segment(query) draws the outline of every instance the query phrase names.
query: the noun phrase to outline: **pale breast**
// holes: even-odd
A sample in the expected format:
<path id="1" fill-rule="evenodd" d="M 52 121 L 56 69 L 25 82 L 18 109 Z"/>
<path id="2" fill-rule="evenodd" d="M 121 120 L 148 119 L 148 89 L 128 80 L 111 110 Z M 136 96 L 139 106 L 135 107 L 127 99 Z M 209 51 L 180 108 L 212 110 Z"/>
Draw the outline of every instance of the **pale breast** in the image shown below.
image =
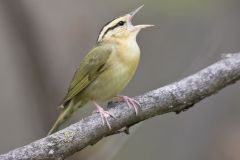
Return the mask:
<path id="1" fill-rule="evenodd" d="M 83 94 L 86 96 L 96 100 L 97 101 L 103 102 L 112 98 L 121 92 L 126 86 L 132 78 L 135 72 L 139 62 L 140 53 L 139 52 L 139 48 L 137 48 L 137 52 L 131 48 L 130 48 L 125 52 L 121 52 L 121 53 L 117 52 L 113 54 L 112 54 L 107 63 L 107 65 L 109 65 L 105 71 L 101 73 L 98 78 L 93 81 L 86 89 Z"/>

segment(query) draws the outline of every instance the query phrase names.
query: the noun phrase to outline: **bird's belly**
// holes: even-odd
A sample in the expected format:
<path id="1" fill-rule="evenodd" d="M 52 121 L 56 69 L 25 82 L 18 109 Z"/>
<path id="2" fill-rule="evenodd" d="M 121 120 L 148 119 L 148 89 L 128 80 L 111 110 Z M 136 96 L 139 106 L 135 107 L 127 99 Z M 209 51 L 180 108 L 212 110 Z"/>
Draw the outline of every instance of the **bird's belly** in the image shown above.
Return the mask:
<path id="1" fill-rule="evenodd" d="M 90 97 L 90 98 L 95 100 L 99 102 L 103 102 L 108 100 L 112 98 L 122 91 L 128 83 L 132 77 L 135 71 L 131 70 L 126 66 L 118 64 L 104 72 L 95 80 L 89 85 L 83 93 L 86 97 Z"/>

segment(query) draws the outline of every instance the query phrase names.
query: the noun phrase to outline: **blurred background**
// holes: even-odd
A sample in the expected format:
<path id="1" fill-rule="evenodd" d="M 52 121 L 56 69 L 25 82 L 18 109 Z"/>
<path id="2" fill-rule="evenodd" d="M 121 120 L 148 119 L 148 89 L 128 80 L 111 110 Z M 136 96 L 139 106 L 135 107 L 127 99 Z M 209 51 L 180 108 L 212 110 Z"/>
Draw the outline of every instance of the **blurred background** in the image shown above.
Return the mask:
<path id="1" fill-rule="evenodd" d="M 117 1 L 105 0 L 94 0 L 90 1 L 76 0 L 0 0 L 0 145 L 0 154 L 21 146 L 45 136 L 60 112 L 57 108 L 65 94 L 74 72 L 80 61 L 95 43 L 99 32 L 102 26 L 111 19 L 129 12 L 143 4 L 146 6 L 134 17 L 134 24 L 148 23 L 157 25 L 155 27 L 144 30 L 138 35 L 138 42 L 142 52 L 140 65 L 134 78 L 123 93 L 130 96 L 135 96 L 180 79 L 196 72 L 221 58 L 221 53 L 240 52 L 240 0 L 234 0 L 126 0 Z M 143 122 L 130 129 L 131 135 L 118 135 L 105 138 L 95 145 L 88 147 L 82 151 L 71 156 L 67 160 L 114 160 L 130 159 L 135 160 L 157 159 L 170 160 L 200 160 L 204 159 L 219 160 L 240 160 L 240 154 L 240 97 L 240 84 L 239 82 L 204 100 L 186 112 L 176 115 L 172 113 L 156 117 Z M 81 109 L 74 116 L 68 124 L 73 123 L 90 114 L 95 107 L 90 106 Z"/>

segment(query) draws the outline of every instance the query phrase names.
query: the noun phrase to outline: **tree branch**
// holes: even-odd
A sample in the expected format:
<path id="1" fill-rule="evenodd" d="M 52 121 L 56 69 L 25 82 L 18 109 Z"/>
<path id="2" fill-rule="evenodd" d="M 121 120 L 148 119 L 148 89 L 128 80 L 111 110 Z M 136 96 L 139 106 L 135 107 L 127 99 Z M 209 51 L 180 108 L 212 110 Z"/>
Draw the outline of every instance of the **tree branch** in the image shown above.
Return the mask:
<path id="1" fill-rule="evenodd" d="M 240 53 L 228 54 L 223 59 L 212 65 L 190 76 L 179 81 L 160 88 L 149 92 L 135 98 L 141 105 L 139 115 L 136 117 L 134 110 L 129 108 L 125 103 L 112 103 L 108 105 L 108 111 L 115 115 L 117 118 L 109 118 L 112 128 L 111 132 L 106 125 L 103 125 L 99 114 L 95 113 L 68 127 L 54 134 L 41 139 L 22 147 L 18 148 L 0 156 L 0 160 L 22 160 L 33 159 L 37 160 L 50 159 L 63 159 L 84 148 L 92 144 L 94 144 L 103 138 L 107 136 L 115 133 L 122 128 L 125 127 L 131 126 L 144 120 L 152 117 L 170 112 L 174 112 L 179 113 L 191 107 L 196 103 L 205 98 L 215 93 L 225 87 L 235 82 L 240 79 Z"/>

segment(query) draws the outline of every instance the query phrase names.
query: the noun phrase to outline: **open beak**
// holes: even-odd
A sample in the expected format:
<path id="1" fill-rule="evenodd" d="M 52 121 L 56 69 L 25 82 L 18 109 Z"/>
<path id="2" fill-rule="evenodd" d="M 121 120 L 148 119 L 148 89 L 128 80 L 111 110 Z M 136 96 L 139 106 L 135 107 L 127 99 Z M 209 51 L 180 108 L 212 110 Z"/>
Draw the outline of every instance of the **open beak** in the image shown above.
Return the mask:
<path id="1" fill-rule="evenodd" d="M 138 29 L 138 31 L 144 28 L 151 27 L 155 25 L 145 24 L 133 26 L 131 22 L 134 16 L 140 9 L 144 7 L 144 5 L 143 5 L 139 7 L 133 11 L 129 13 L 129 19 L 128 20 L 130 25 L 129 28 L 131 31 L 137 31 Z"/>

